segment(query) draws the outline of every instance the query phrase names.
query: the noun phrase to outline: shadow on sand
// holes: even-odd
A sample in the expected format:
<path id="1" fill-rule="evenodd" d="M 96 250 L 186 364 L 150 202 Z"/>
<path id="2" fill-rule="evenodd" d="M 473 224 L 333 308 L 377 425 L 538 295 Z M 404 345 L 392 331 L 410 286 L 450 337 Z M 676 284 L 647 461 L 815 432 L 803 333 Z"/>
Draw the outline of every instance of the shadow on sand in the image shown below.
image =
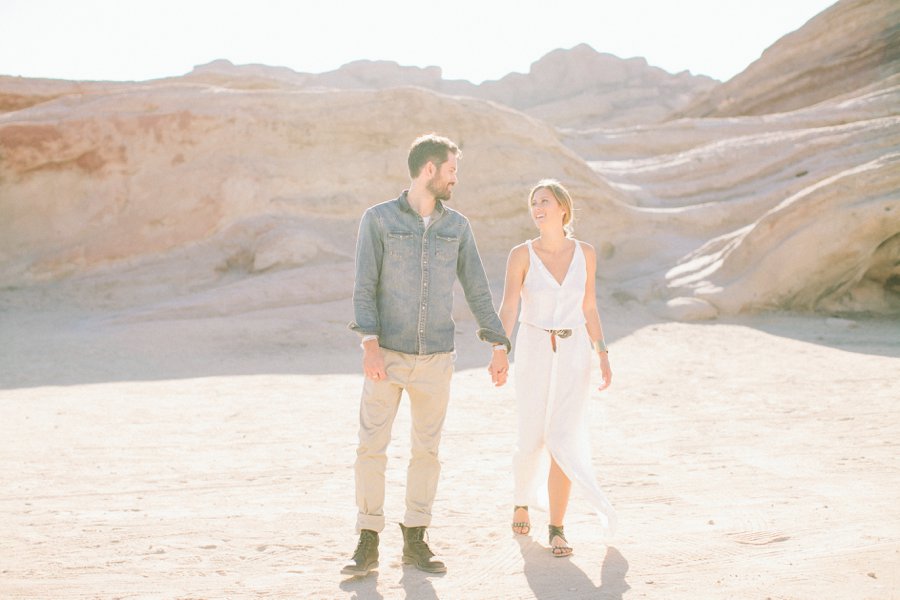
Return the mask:
<path id="1" fill-rule="evenodd" d="M 341 590 L 355 594 L 354 598 L 358 600 L 384 600 L 384 596 L 377 590 L 378 582 L 378 572 L 362 577 L 351 577 L 341 582 L 339 586 Z"/>
<path id="2" fill-rule="evenodd" d="M 442 577 L 444 574 L 431 574 L 422 572 L 413 567 L 403 565 L 403 573 L 400 582 L 403 588 L 405 598 L 419 600 L 439 600 L 436 592 L 429 579 L 435 577 Z M 377 590 L 378 584 L 378 573 L 364 577 L 352 577 L 341 582 L 340 589 L 346 592 L 355 593 L 354 600 L 384 600 L 384 596 Z"/>
<path id="3" fill-rule="evenodd" d="M 530 538 L 519 538 L 518 541 L 524 561 L 524 573 L 536 600 L 546 600 L 564 598 L 575 600 L 582 599 L 622 600 L 624 593 L 631 588 L 626 581 L 628 562 L 616 548 L 609 547 L 602 563 L 599 567 L 601 584 L 598 588 L 591 578 L 568 558 L 557 558 L 552 556 L 547 548 Z"/>
<path id="4" fill-rule="evenodd" d="M 308 307 L 298 307 L 297 311 L 262 310 L 236 314 L 211 312 L 205 316 L 165 321 L 118 318 L 129 309 L 67 305 L 64 291 L 37 289 L 0 292 L 0 333 L 6 342 L 0 350 L 0 389 L 74 385 L 128 381 L 145 381 L 267 374 L 300 375 L 344 374 L 360 375 L 360 355 L 357 337 L 345 327 L 353 315 L 349 298 L 333 302 L 315 312 Z M 726 325 L 753 328 L 775 336 L 790 338 L 861 354 L 900 357 L 900 320 L 881 317 L 842 319 L 813 314 L 769 313 L 696 322 L 691 325 L 703 327 Z M 665 321 L 634 300 L 622 303 L 601 293 L 600 301 L 605 337 L 610 345 L 640 329 L 665 325 Z M 469 318 L 457 322 L 457 370 L 485 367 L 490 357 L 489 348 L 475 337 L 476 324 Z"/>

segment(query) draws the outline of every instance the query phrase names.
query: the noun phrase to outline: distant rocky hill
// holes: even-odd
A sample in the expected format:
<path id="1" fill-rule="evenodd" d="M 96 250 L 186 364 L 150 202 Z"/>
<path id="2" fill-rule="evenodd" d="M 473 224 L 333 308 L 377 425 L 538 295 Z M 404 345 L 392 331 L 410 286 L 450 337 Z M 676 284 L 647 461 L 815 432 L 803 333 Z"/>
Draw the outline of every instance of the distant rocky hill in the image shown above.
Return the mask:
<path id="1" fill-rule="evenodd" d="M 236 87 L 254 87 L 266 84 L 281 87 L 344 89 L 384 89 L 406 85 L 423 87 L 443 94 L 468 96 L 498 102 L 521 111 L 557 127 L 573 128 L 608 127 L 660 122 L 673 112 L 686 106 L 692 98 L 713 88 L 718 82 L 713 79 L 684 72 L 674 75 L 650 65 L 642 58 L 622 59 L 610 54 L 599 53 L 585 43 L 571 49 L 552 51 L 533 64 L 528 74 L 512 73 L 496 81 L 487 81 L 477 85 L 461 80 L 445 80 L 439 67 L 405 67 L 388 61 L 357 61 L 330 72 L 314 75 L 260 65 L 236 66 L 227 61 L 218 61 L 195 68 L 184 80 Z"/>
<path id="2" fill-rule="evenodd" d="M 498 81 L 484 82 L 479 88 L 477 96 L 510 106 L 558 127 L 580 129 L 602 126 L 610 127 L 661 122 L 674 110 L 685 105 L 695 96 L 713 88 L 719 82 L 706 76 L 695 76 L 686 71 L 674 75 L 650 65 L 642 58 L 621 59 L 610 54 L 598 53 L 589 46 L 583 44 L 569 50 L 555 50 L 533 64 L 528 74 L 511 73 Z"/>
<path id="3" fill-rule="evenodd" d="M 578 129 L 621 126 L 660 122 L 674 111 L 683 110 L 694 97 L 713 88 L 718 82 L 708 77 L 683 72 L 674 75 L 650 65 L 642 58 L 621 59 L 610 54 L 598 53 L 585 43 L 568 50 L 555 50 L 534 63 L 528 74 L 512 73 L 496 81 L 487 81 L 477 85 L 464 80 L 445 80 L 439 67 L 420 68 L 399 65 L 395 62 L 362 60 L 349 63 L 336 70 L 319 74 L 299 73 L 288 68 L 254 64 L 237 66 L 224 59 L 198 66 L 184 76 L 127 84 L 115 82 L 70 82 L 54 80 L 35 80 L 0 76 L 0 112 L 19 109 L 66 94 L 103 93 L 128 87 L 168 84 L 199 84 L 246 90 L 279 89 L 326 90 L 382 90 L 405 86 L 414 86 L 453 96 L 465 96 L 497 102 L 516 109 L 557 127 Z"/>

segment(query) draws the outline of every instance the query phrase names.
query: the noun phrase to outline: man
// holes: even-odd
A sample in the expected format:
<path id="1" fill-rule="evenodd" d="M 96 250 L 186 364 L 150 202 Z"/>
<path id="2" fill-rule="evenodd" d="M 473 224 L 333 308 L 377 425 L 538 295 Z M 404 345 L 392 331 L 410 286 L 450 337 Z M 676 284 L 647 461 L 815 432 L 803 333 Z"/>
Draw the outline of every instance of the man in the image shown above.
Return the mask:
<path id="1" fill-rule="evenodd" d="M 460 150 L 451 140 L 431 134 L 415 139 L 407 155 L 411 184 L 398 198 L 370 207 L 362 217 L 357 241 L 355 286 L 353 296 L 355 320 L 349 327 L 362 337 L 364 386 L 361 398 L 359 440 L 355 470 L 359 542 L 351 563 L 342 569 L 343 574 L 364 575 L 378 566 L 378 537 L 385 524 L 384 512 L 386 451 L 403 389 L 409 397 L 412 424 L 411 455 L 407 475 L 406 510 L 401 529 L 404 537 L 403 562 L 430 573 L 446 572 L 443 562 L 436 561 L 423 536 L 431 521 L 431 511 L 440 472 L 438 449 L 449 398 L 449 387 L 454 361 L 454 323 L 451 316 L 453 284 L 458 277 L 479 327 L 477 335 L 494 346 L 488 369 L 495 385 L 503 385 L 507 379 L 509 342 L 493 305 L 490 290 L 469 222 L 463 215 L 445 206 L 456 183 Z"/>

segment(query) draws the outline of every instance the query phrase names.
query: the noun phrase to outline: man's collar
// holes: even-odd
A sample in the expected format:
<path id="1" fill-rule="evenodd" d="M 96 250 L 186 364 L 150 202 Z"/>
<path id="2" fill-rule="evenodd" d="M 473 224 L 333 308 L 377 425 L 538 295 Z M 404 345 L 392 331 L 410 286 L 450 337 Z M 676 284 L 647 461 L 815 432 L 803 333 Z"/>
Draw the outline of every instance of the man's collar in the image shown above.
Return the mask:
<path id="1" fill-rule="evenodd" d="M 408 189 L 402 192 L 398 199 L 399 204 L 401 209 L 414 215 L 419 215 L 410 205 L 408 199 Z M 443 203 L 441 200 L 435 200 L 435 213 L 439 214 L 443 214 L 444 210 Z"/>
<path id="2" fill-rule="evenodd" d="M 408 200 L 408 190 L 404 190 L 399 197 L 398 200 L 401 210 L 411 213 L 415 214 L 415 211 L 411 207 Z"/>

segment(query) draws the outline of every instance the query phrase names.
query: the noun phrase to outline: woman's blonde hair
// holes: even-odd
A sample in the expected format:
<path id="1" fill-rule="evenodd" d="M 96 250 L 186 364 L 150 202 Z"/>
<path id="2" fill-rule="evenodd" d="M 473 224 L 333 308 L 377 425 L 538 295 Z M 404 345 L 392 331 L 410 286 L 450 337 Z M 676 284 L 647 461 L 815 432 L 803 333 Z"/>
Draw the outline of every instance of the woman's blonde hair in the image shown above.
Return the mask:
<path id="1" fill-rule="evenodd" d="M 535 194 L 542 189 L 547 189 L 554 197 L 565 213 L 563 219 L 563 228 L 567 237 L 572 238 L 574 235 L 574 206 L 571 196 L 565 187 L 557 179 L 542 179 L 531 190 L 528 201 L 528 206 L 530 207 Z"/>

